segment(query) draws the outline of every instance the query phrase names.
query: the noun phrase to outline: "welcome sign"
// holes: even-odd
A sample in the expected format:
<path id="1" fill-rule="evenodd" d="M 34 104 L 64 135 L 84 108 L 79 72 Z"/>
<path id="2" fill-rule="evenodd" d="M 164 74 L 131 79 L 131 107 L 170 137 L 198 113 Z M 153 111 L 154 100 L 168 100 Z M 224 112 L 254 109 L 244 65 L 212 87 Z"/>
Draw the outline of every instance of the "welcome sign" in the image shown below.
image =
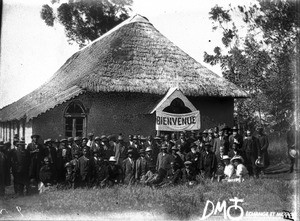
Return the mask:
<path id="1" fill-rule="evenodd" d="M 159 113 L 157 110 L 156 115 L 156 130 L 165 131 L 174 131 L 195 130 L 199 130 L 200 128 L 200 112 L 198 111 L 194 111 L 189 113 L 183 114 L 174 114 L 161 111 Z"/>

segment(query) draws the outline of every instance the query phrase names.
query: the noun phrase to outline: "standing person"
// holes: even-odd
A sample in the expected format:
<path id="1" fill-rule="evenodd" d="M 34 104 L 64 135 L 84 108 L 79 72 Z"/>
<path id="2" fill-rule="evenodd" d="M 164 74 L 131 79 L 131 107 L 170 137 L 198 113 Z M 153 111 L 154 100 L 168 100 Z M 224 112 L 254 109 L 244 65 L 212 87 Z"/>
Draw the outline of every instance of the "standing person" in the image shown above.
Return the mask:
<path id="1" fill-rule="evenodd" d="M 152 148 L 153 142 L 153 138 L 150 134 L 150 136 L 148 136 L 146 141 L 145 144 L 145 148 L 150 147 Z"/>
<path id="2" fill-rule="evenodd" d="M 182 132 L 181 131 L 180 136 L 176 143 L 176 146 L 181 145 L 182 145 L 184 152 L 186 155 L 190 150 L 189 143 L 187 141 L 184 133 Z"/>
<path id="3" fill-rule="evenodd" d="M 94 134 L 92 133 L 88 133 L 88 137 L 87 146 L 89 146 L 91 151 L 93 152 L 95 145 L 95 140 L 92 138 L 94 138 Z"/>
<path id="4" fill-rule="evenodd" d="M 192 168 L 193 166 L 195 170 L 198 174 L 199 170 L 199 166 L 201 155 L 200 153 L 196 151 L 196 146 L 195 144 L 191 146 L 191 151 L 186 155 L 185 160 L 191 162 L 192 164 Z"/>
<path id="5" fill-rule="evenodd" d="M 95 151 L 99 153 L 100 155 L 101 149 L 101 141 L 100 137 L 96 136 L 94 140 L 94 145 L 92 145 L 91 150 L 91 151 L 95 152 Z"/>
<path id="6" fill-rule="evenodd" d="M 57 180 L 57 172 L 56 168 L 57 164 L 57 151 L 56 146 L 57 148 L 60 144 L 60 141 L 56 139 L 54 142 L 51 142 L 51 139 L 48 139 L 48 142 L 45 143 L 45 157 L 49 157 L 48 158 L 49 163 L 49 167 L 51 167 L 53 175 L 53 182 L 54 184 Z M 44 164 L 45 162 L 45 158 L 44 159 Z"/>
<path id="7" fill-rule="evenodd" d="M 216 171 L 217 167 L 217 162 L 215 154 L 211 151 L 211 147 L 210 143 L 205 143 L 205 151 L 202 155 L 200 161 L 200 170 L 202 175 L 203 173 L 204 178 L 212 178 L 214 175 Z"/>
<path id="8" fill-rule="evenodd" d="M 109 142 L 108 138 L 104 135 L 103 135 L 100 137 L 101 141 L 101 153 L 104 158 L 104 159 L 109 160 L 110 157 L 115 155 L 114 154 L 114 153 L 109 144 Z"/>
<path id="9" fill-rule="evenodd" d="M 237 145 L 236 147 L 238 151 L 242 149 L 243 143 L 243 137 L 238 133 L 238 129 L 237 126 L 234 126 L 232 129 L 232 135 L 229 136 L 229 150 L 232 150 L 232 147 L 234 143 Z"/>
<path id="10" fill-rule="evenodd" d="M 208 132 L 207 142 L 210 143 L 211 146 L 213 146 L 214 142 L 213 130 L 211 129 L 209 129 Z"/>
<path id="11" fill-rule="evenodd" d="M 174 162 L 174 163 L 175 168 L 179 167 L 177 168 L 182 169 L 184 165 L 184 161 L 181 158 L 177 153 L 178 152 L 178 148 L 175 146 L 174 145 L 171 149 L 172 151 L 172 155 L 173 159 L 172 162 Z"/>
<path id="12" fill-rule="evenodd" d="M 289 129 L 287 133 L 286 142 L 287 142 L 288 154 L 290 161 L 290 172 L 291 174 L 294 170 L 295 163 L 297 169 L 297 157 L 298 147 L 296 145 L 296 130 L 294 122 Z"/>
<path id="13" fill-rule="evenodd" d="M 106 160 L 105 162 L 101 154 L 98 153 L 98 159 L 96 167 L 96 172 L 95 176 L 96 182 L 96 186 L 102 188 L 106 186 L 108 181 L 108 175 L 109 177 L 108 170 L 108 166 Z"/>
<path id="14" fill-rule="evenodd" d="M 11 184 L 11 161 L 13 149 L 12 151 L 11 147 L 11 143 L 7 141 L 8 142 L 4 142 L 4 147 L 3 152 L 7 162 L 5 165 L 7 166 L 3 169 L 5 169 L 5 186 L 10 186 Z"/>
<path id="15" fill-rule="evenodd" d="M 116 164 L 116 160 L 114 156 L 111 156 L 109 160 L 108 173 L 108 182 L 109 186 L 112 186 L 116 184 L 120 184 L 123 180 L 123 174 L 122 167 L 120 165 Z"/>
<path id="16" fill-rule="evenodd" d="M 129 185 L 133 184 L 135 181 L 135 161 L 133 157 L 133 151 L 134 150 L 130 149 L 128 151 L 128 157 L 123 161 L 122 166 L 124 177 L 124 184 Z"/>
<path id="17" fill-rule="evenodd" d="M 154 168 L 155 171 L 155 169 L 156 161 L 154 159 L 152 149 L 151 147 L 147 147 L 145 151 L 146 154 L 145 157 L 146 160 L 149 168 Z"/>
<path id="18" fill-rule="evenodd" d="M 14 180 L 14 185 L 15 191 L 19 196 L 23 196 L 24 194 L 24 187 L 26 187 L 26 192 L 28 195 L 29 189 L 29 173 L 30 159 L 30 155 L 29 151 L 25 149 L 26 145 L 24 141 L 19 141 L 17 144 L 17 149 L 13 151 L 12 156 L 12 168 Z"/>
<path id="19" fill-rule="evenodd" d="M 246 166 L 250 176 L 255 176 L 255 178 L 258 178 L 258 170 L 256 165 L 255 162 L 259 157 L 260 160 L 261 156 L 260 145 L 258 139 L 252 135 L 250 130 L 247 130 L 246 133 L 246 137 L 244 138 L 243 145 L 243 154 L 244 152 Z"/>
<path id="20" fill-rule="evenodd" d="M 224 147 L 225 142 L 224 138 L 223 131 L 221 128 L 218 133 L 218 137 L 217 138 L 216 137 L 214 141 L 213 148 L 212 152 L 213 152 L 217 155 L 220 151 L 220 147 L 222 146 Z"/>
<path id="21" fill-rule="evenodd" d="M 146 158 L 145 155 L 145 150 L 141 149 L 140 152 L 140 156 L 136 161 L 136 170 L 135 177 L 136 181 L 143 183 L 144 183 L 145 179 L 145 176 L 149 169 L 148 163 Z"/>
<path id="22" fill-rule="evenodd" d="M 186 161 L 186 153 L 185 155 L 183 148 L 184 150 L 183 146 L 179 145 L 177 147 L 178 152 L 177 150 L 177 153 L 180 157 L 183 163 L 184 162 Z M 176 147 L 176 145 L 174 146 L 171 148 Z"/>
<path id="23" fill-rule="evenodd" d="M 171 151 L 172 145 L 170 141 L 169 136 L 168 134 L 165 134 L 163 138 L 162 145 L 166 145 L 167 147 L 167 152 L 169 153 L 173 152 Z"/>
<path id="24" fill-rule="evenodd" d="M 29 178 L 31 179 L 35 179 L 36 182 L 39 182 L 39 172 L 41 167 L 43 163 L 43 160 L 45 156 L 44 148 L 43 147 L 39 142 L 40 136 L 35 134 L 31 136 L 32 142 L 28 144 L 27 148 L 25 148 L 29 151 L 30 155 L 30 159 Z"/>
<path id="25" fill-rule="evenodd" d="M 264 133 L 264 129 L 261 127 L 258 128 L 258 133 L 257 137 L 260 145 L 261 151 L 261 155 L 264 167 L 264 169 L 268 167 L 270 165 L 268 151 L 269 143 L 268 136 Z"/>
<path id="26" fill-rule="evenodd" d="M 78 163 L 79 163 L 80 179 L 81 187 L 88 187 L 90 184 L 91 174 L 92 170 L 90 158 L 89 160 L 88 155 L 88 149 L 86 148 L 85 147 L 82 151 L 83 155 L 79 158 Z"/>
<path id="27" fill-rule="evenodd" d="M 204 149 L 204 145 L 203 141 L 202 134 L 200 131 L 198 135 L 197 136 L 197 140 L 193 143 L 195 143 L 197 147 L 196 146 L 196 151 L 200 153 L 201 154 L 205 151 Z"/>
<path id="28" fill-rule="evenodd" d="M 115 147 L 114 151 L 115 155 L 115 159 L 117 160 L 117 164 L 121 166 L 123 162 L 123 160 L 127 157 L 128 149 L 126 146 L 126 144 L 123 139 L 123 136 L 121 135 L 118 136 L 118 141 Z"/>
<path id="29" fill-rule="evenodd" d="M 170 174 L 171 168 L 171 162 L 173 161 L 173 157 L 169 154 L 167 152 L 167 148 L 169 148 L 165 145 L 162 145 L 161 150 L 162 151 L 158 154 L 156 166 L 156 170 L 159 171 L 160 169 L 164 169 L 162 170 L 166 172 L 162 174 L 161 180 L 163 180 L 164 176 L 163 174 L 165 174 L 165 177 L 169 172 Z"/>
<path id="30" fill-rule="evenodd" d="M 161 149 L 161 138 L 159 136 L 155 136 L 157 137 L 154 137 L 154 143 L 152 147 L 152 154 L 154 155 L 152 155 L 154 159 L 155 162 L 157 162 L 157 158 L 159 153 L 160 153 Z"/>
<path id="31" fill-rule="evenodd" d="M 176 135 L 177 134 L 173 133 L 171 135 L 170 143 L 172 147 L 175 146 L 176 146 L 176 140 L 177 142 Z"/>
<path id="32" fill-rule="evenodd" d="M 6 184 L 5 180 L 7 175 L 5 174 L 7 173 L 6 169 L 8 162 L 6 157 L 4 153 L 4 149 L 5 145 L 4 145 L 3 141 L 0 141 L 0 196 L 4 196 L 5 192 L 5 188 Z"/>
<path id="33" fill-rule="evenodd" d="M 54 175 L 53 166 L 52 166 L 48 156 L 47 155 L 44 159 L 44 165 L 41 167 L 39 176 L 40 178 L 40 180 L 46 187 L 49 186 L 53 185 L 54 181 Z"/>
<path id="34" fill-rule="evenodd" d="M 82 155 L 81 140 L 82 139 L 78 136 L 74 138 L 74 142 L 71 148 L 72 158 L 74 158 L 74 152 L 77 151 L 80 153 L 80 157 Z"/>

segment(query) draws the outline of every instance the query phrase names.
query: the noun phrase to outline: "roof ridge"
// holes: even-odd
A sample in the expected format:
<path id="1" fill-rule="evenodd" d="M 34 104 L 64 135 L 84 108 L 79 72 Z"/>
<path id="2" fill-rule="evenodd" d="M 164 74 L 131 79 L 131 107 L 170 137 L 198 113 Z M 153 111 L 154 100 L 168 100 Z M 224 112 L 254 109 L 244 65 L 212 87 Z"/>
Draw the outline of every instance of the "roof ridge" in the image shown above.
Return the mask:
<path id="1" fill-rule="evenodd" d="M 79 51 L 81 51 L 92 46 L 95 43 L 99 41 L 109 35 L 116 31 L 122 27 L 132 23 L 138 22 L 143 23 L 147 23 L 152 25 L 153 26 L 146 17 L 139 14 L 135 14 L 122 22 L 110 30 L 94 40 L 87 45 L 80 49 Z M 78 52 L 77 50 L 76 54 Z"/>

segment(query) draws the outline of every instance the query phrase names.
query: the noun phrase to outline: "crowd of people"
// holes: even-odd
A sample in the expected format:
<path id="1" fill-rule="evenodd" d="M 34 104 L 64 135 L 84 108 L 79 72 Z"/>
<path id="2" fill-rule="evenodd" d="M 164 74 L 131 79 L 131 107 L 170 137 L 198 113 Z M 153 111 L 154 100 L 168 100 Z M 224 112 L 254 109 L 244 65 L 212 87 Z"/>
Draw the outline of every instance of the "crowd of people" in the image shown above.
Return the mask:
<path id="1" fill-rule="evenodd" d="M 57 188 L 99 188 L 110 187 L 117 184 L 128 185 L 136 184 L 154 186 L 185 184 L 192 185 L 197 183 L 201 179 L 210 179 L 219 182 L 242 182 L 250 176 L 257 178 L 269 164 L 268 149 L 268 137 L 263 133 L 263 128 L 259 128 L 256 137 L 248 129 L 244 136 L 238 133 L 238 128 L 223 126 L 205 130 L 200 133 L 190 132 L 181 132 L 177 138 L 176 133 L 164 134 L 155 137 L 139 135 L 129 135 L 127 142 L 122 135 L 94 137 L 90 132 L 87 137 L 71 137 L 59 140 L 46 139 L 42 142 L 39 135 L 31 135 L 32 141 L 27 146 L 23 139 L 16 136 L 13 143 L 0 141 L 0 194 L 4 195 L 6 186 L 10 186 L 13 179 L 14 190 L 17 195 L 31 194 L 38 191 L 38 184 L 42 184 L 44 187 L 53 186 Z"/>

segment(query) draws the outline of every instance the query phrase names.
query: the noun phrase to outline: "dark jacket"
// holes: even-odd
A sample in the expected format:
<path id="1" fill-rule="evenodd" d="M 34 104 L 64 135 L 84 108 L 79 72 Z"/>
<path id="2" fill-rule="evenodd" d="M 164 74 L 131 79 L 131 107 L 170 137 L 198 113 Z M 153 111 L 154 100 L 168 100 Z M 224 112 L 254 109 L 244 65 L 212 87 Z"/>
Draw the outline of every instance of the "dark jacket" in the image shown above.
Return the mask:
<path id="1" fill-rule="evenodd" d="M 204 174 L 203 174 L 205 178 L 211 178 L 216 171 L 217 167 L 217 160 L 215 154 L 211 152 L 204 152 L 201 156 L 200 163 L 200 167 L 199 165 L 200 170 L 204 172 Z"/>
<path id="2" fill-rule="evenodd" d="M 147 157 L 139 157 L 136 161 L 136 168 L 135 179 L 140 180 L 141 176 L 145 175 L 149 169 L 148 162 L 146 158 Z"/>
<path id="3" fill-rule="evenodd" d="M 132 184 L 134 182 L 135 178 L 135 163 L 134 159 L 132 159 L 126 158 L 123 162 L 123 167 L 124 179 L 124 183 L 127 184 Z"/>
<path id="4" fill-rule="evenodd" d="M 259 141 L 256 137 L 252 136 L 250 137 L 248 137 L 244 139 L 243 144 L 243 151 L 248 154 L 251 154 L 254 158 L 258 158 L 256 157 L 261 156 L 261 151 Z"/>

